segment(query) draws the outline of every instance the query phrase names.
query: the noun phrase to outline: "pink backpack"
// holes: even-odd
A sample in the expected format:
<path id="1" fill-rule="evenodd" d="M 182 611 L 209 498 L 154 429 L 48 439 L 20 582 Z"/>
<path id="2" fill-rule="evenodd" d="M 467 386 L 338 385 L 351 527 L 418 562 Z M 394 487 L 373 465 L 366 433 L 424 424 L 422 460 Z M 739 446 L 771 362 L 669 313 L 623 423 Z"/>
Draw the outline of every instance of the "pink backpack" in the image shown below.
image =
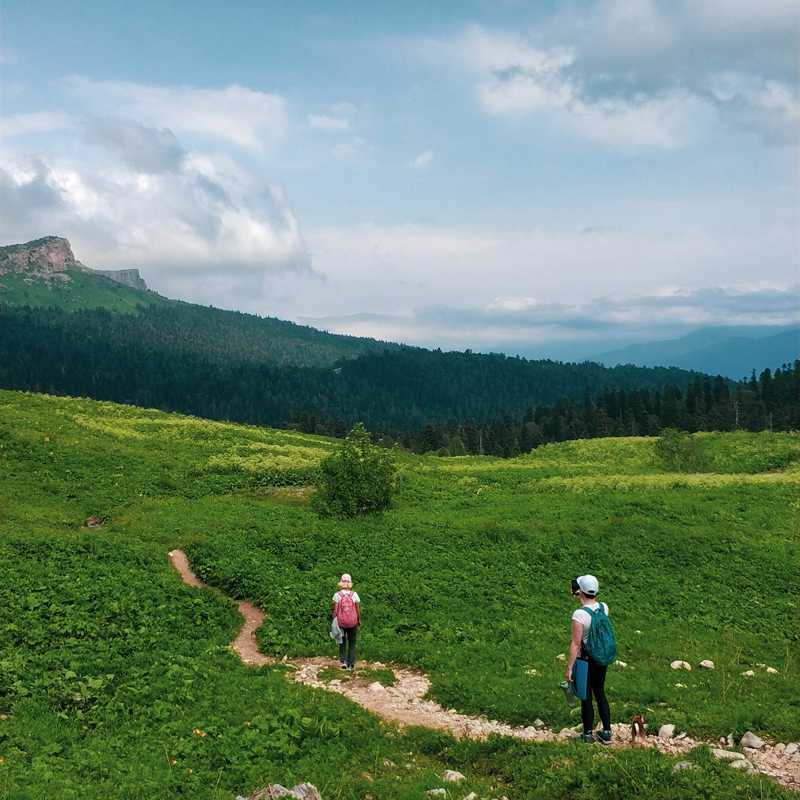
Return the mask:
<path id="1" fill-rule="evenodd" d="M 346 594 L 344 590 L 340 590 L 340 601 L 338 605 L 337 617 L 340 628 L 351 628 L 356 626 L 358 622 L 358 617 L 355 603 L 352 596 L 353 592 Z"/>

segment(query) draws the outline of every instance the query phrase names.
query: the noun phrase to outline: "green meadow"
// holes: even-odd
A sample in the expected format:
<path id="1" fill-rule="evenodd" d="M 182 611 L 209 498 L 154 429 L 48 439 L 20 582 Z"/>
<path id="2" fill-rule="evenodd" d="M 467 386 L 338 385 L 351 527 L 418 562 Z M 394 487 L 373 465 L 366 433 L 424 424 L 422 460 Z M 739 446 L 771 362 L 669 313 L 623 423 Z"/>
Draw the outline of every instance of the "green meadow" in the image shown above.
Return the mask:
<path id="1" fill-rule="evenodd" d="M 607 687 L 614 723 L 641 712 L 651 729 L 667 722 L 709 741 L 750 730 L 774 741 L 798 740 L 798 491 L 800 439 L 796 434 L 699 434 L 704 473 L 671 473 L 648 438 L 603 439 L 548 445 L 517 459 L 416 457 L 397 453 L 398 483 L 393 508 L 381 516 L 342 521 L 318 518 L 303 492 L 279 490 L 314 484 L 317 464 L 338 442 L 299 433 L 220 423 L 87 400 L 2 392 L 2 683 L 0 687 L 0 798 L 222 798 L 229 800 L 268 783 L 312 782 L 330 798 L 421 798 L 447 767 L 468 775 L 452 796 L 527 798 L 729 798 L 794 796 L 765 778 L 748 776 L 712 759 L 704 746 L 688 755 L 700 768 L 673 774 L 674 759 L 646 750 L 605 751 L 572 743 L 530 744 L 497 737 L 478 743 L 419 728 L 401 732 L 345 699 L 289 682 L 286 665 L 246 668 L 228 647 L 242 621 L 231 598 L 248 598 L 268 614 L 257 635 L 261 651 L 279 657 L 336 655 L 329 633 L 331 600 L 340 573 L 350 571 L 363 603 L 359 658 L 418 667 L 431 677 L 431 696 L 445 707 L 525 726 L 538 717 L 555 730 L 576 725 L 559 688 L 574 606 L 569 579 L 587 571 L 597 575 L 616 633 L 621 666 L 610 667 Z M 224 593 L 184 586 L 166 553 L 183 547 L 197 575 Z M 670 670 L 675 659 L 691 662 L 692 672 Z M 89 514 L 101 518 L 100 531 L 83 526 Z M 714 671 L 696 667 L 702 659 L 715 661 Z"/>

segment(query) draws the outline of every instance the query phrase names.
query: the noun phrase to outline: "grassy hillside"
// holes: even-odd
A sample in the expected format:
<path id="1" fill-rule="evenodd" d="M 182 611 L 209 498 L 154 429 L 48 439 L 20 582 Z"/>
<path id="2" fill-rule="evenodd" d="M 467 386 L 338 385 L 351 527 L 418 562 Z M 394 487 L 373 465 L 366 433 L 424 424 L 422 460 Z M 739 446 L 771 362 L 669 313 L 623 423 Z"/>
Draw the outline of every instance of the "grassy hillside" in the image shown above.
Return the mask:
<path id="1" fill-rule="evenodd" d="M 137 306 L 165 305 L 174 302 L 156 293 L 133 288 L 117 282 L 107 277 L 75 270 L 67 270 L 68 281 L 49 281 L 23 273 L 6 273 L 0 277 L 0 297 L 3 303 L 10 306 L 39 306 L 62 309 L 68 311 L 102 308 L 121 313 L 136 313 Z"/>
<path id="2" fill-rule="evenodd" d="M 199 576 L 234 597 L 247 597 L 268 611 L 259 635 L 262 651 L 279 655 L 334 655 L 329 630 L 330 599 L 340 572 L 351 571 L 362 599 L 361 657 L 414 665 L 430 673 L 434 696 L 446 706 L 528 725 L 538 716 L 555 729 L 574 724 L 558 687 L 569 635 L 569 578 L 590 570 L 598 576 L 627 668 L 612 668 L 607 681 L 614 723 L 643 712 L 651 726 L 673 721 L 679 729 L 712 738 L 749 729 L 782 742 L 798 739 L 797 512 L 798 436 L 783 434 L 704 435 L 699 442 L 714 471 L 700 476 L 667 473 L 648 439 L 580 441 L 544 447 L 521 459 L 419 458 L 397 454 L 402 473 L 395 507 L 383 517 L 346 523 L 319 519 L 303 503 L 281 501 L 268 487 L 313 481 L 315 464 L 336 442 L 302 434 L 217 423 L 105 403 L 2 392 L 2 649 L 0 797 L 61 798 L 154 797 L 233 798 L 267 782 L 312 781 L 328 798 L 419 798 L 448 766 L 463 771 L 470 790 L 482 797 L 791 797 L 766 779 L 745 776 L 695 751 L 700 770 L 672 773 L 673 760 L 648 751 L 595 752 L 574 744 L 525 745 L 495 738 L 486 743 L 457 742 L 445 734 L 412 730 L 400 736 L 345 700 L 288 683 L 281 667 L 245 668 L 227 648 L 239 625 L 233 604 L 212 591 L 187 588 L 168 566 L 167 551 L 185 547 Z M 712 658 L 717 669 L 677 674 L 668 668 L 674 658 L 696 663 Z M 100 532 L 82 527 L 89 513 L 104 520 Z"/>

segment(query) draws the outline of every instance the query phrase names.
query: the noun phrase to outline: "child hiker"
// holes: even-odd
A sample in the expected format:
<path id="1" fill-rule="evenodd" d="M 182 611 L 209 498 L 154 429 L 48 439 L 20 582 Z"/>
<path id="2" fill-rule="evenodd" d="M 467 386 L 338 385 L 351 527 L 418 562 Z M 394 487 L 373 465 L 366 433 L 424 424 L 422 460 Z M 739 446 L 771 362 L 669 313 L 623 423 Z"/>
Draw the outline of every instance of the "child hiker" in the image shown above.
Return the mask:
<path id="1" fill-rule="evenodd" d="M 355 663 L 355 652 L 357 632 L 361 626 L 360 607 L 360 597 L 352 588 L 352 577 L 346 573 L 341 576 L 338 586 L 339 590 L 333 596 L 334 607 L 333 612 L 333 619 L 337 621 L 342 634 L 342 639 L 339 645 L 339 659 L 342 669 L 353 670 Z"/>

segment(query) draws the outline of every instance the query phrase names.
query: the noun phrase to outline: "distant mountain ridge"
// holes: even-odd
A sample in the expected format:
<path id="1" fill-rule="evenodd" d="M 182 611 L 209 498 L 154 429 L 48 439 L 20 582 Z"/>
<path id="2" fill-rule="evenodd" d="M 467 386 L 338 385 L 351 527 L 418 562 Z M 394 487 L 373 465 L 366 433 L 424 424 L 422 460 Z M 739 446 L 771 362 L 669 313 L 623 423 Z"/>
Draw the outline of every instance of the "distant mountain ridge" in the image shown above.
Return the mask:
<path id="1" fill-rule="evenodd" d="M 671 366 L 712 375 L 722 375 L 736 381 L 749 377 L 753 369 L 759 375 L 766 367 L 773 371 L 785 364 L 791 364 L 800 357 L 800 326 L 731 326 L 705 327 L 677 339 L 637 344 L 592 356 L 590 360 L 612 367 L 621 364 L 630 364 L 643 367 Z"/>

